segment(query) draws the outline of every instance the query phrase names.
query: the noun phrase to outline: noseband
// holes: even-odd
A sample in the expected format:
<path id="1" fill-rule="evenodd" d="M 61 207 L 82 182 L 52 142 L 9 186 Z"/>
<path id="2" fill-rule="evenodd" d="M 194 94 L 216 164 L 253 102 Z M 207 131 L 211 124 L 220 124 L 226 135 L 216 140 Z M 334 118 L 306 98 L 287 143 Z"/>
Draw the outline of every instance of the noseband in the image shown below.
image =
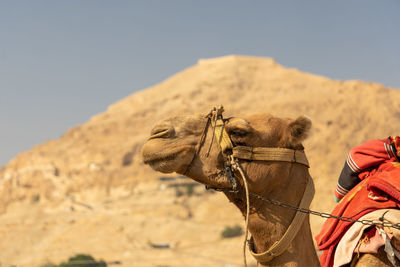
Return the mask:
<path id="1" fill-rule="evenodd" d="M 189 164 L 187 166 L 184 175 L 186 175 L 192 164 L 196 156 L 199 155 L 201 149 L 206 139 L 208 129 L 211 125 L 213 129 L 212 133 L 211 142 L 209 146 L 205 155 L 207 157 L 209 156 L 215 137 L 218 143 L 225 158 L 224 163 L 224 171 L 225 175 L 228 179 L 232 186 L 232 188 L 228 191 L 236 192 L 237 187 L 237 183 L 235 178 L 232 172 L 233 172 L 231 163 L 233 159 L 232 156 L 227 154 L 226 152 L 234 147 L 228 134 L 225 129 L 225 121 L 222 116 L 223 111 L 224 111 L 222 106 L 216 110 L 215 106 L 205 117 L 207 121 L 200 138 L 198 143 L 197 143 L 193 157 Z M 212 188 L 220 192 L 221 188 Z M 211 189 L 211 187 L 206 186 L 207 189 Z"/>

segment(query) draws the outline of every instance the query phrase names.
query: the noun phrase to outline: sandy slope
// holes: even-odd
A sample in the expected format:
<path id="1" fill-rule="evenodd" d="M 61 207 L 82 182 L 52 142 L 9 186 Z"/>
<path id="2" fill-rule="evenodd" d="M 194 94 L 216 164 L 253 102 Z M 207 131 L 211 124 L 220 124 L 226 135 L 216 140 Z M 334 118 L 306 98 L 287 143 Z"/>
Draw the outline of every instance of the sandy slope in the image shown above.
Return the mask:
<path id="1" fill-rule="evenodd" d="M 162 189 L 164 183 L 156 178 L 161 177 L 140 162 L 140 149 L 152 126 L 156 121 L 173 114 L 188 113 L 206 113 L 214 106 L 223 104 L 228 115 L 238 115 L 246 113 L 267 112 L 286 117 L 294 117 L 304 113 L 313 120 L 313 135 L 304 143 L 311 166 L 311 173 L 315 181 L 317 192 L 311 208 L 327 212 L 334 206 L 332 193 L 338 175 L 348 151 L 352 146 L 369 139 L 398 134 L 400 122 L 400 91 L 377 84 L 358 81 L 333 81 L 327 78 L 283 67 L 272 59 L 240 56 L 228 56 L 219 58 L 200 60 L 197 64 L 146 90 L 134 94 L 110 106 L 107 111 L 94 117 L 88 122 L 72 129 L 59 139 L 50 141 L 16 157 L 0 171 L 0 231 L 3 238 L 0 242 L 0 263 L 5 265 L 34 266 L 47 260 L 58 262 L 77 252 L 88 252 L 107 261 L 120 260 L 127 266 L 155 266 L 160 265 L 181 266 L 225 266 L 229 263 L 240 264 L 241 239 L 221 240 L 219 235 L 224 226 L 243 222 L 239 214 L 223 197 L 203 192 L 191 197 L 177 197 L 173 188 Z M 156 250 L 149 248 L 148 241 L 176 244 L 170 250 Z M 322 219 L 312 218 L 314 233 L 319 229 Z M 76 203 L 90 203 L 91 209 Z M 190 210 L 191 216 L 185 215 Z"/>

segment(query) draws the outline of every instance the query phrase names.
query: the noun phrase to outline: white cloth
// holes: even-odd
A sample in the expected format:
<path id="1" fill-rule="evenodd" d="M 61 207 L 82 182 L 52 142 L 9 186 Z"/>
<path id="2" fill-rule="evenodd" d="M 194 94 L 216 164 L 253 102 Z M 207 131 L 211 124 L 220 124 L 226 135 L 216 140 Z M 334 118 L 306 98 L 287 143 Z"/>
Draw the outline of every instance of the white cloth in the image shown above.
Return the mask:
<path id="1" fill-rule="evenodd" d="M 354 250 L 355 250 L 364 230 L 371 225 L 365 225 L 359 222 L 355 222 L 346 232 L 338 244 L 335 252 L 334 261 L 334 267 L 338 267 L 351 262 Z M 368 213 L 363 216 L 358 220 L 374 220 L 379 221 L 379 220 L 385 212 L 388 212 L 384 215 L 384 219 L 394 223 L 400 222 L 400 210 L 396 209 L 381 209 Z M 391 228 L 397 232 L 400 232 L 398 230 Z"/>

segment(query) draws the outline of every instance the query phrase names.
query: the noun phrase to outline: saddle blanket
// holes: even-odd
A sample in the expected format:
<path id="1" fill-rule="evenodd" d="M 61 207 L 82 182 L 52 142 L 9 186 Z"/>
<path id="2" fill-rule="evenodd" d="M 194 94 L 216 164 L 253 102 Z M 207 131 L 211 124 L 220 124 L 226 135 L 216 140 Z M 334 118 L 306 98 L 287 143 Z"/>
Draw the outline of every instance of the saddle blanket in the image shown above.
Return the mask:
<path id="1" fill-rule="evenodd" d="M 334 257 L 333 267 L 339 267 L 351 262 L 354 253 L 378 253 L 378 249 L 385 244 L 385 238 L 381 235 L 385 234 L 387 238 L 391 239 L 394 235 L 396 239 L 400 237 L 400 230 L 391 228 L 386 230 L 385 233 L 381 233 L 381 231 L 374 228 L 368 231 L 367 228 L 371 227 L 370 225 L 366 225 L 356 221 L 346 232 L 338 244 L 336 250 Z M 360 220 L 368 220 L 379 221 L 379 219 L 383 217 L 385 221 L 393 223 L 400 222 L 400 209 L 381 209 L 369 213 L 361 217 Z M 361 242 L 359 242 L 362 237 L 364 237 Z M 364 233 L 365 229 L 369 232 Z"/>
<path id="2" fill-rule="evenodd" d="M 351 218 L 357 220 L 367 213 L 380 209 L 387 209 L 400 208 L 400 168 L 396 168 L 391 171 L 377 172 L 373 175 L 364 179 L 350 191 L 346 195 L 333 210 L 332 215 Z M 320 262 L 323 267 L 332 267 L 334 262 L 334 256 L 337 245 L 343 236 L 353 223 L 332 218 L 328 218 L 325 222 L 320 233 L 316 237 L 318 249 L 324 251 L 320 258 Z"/>

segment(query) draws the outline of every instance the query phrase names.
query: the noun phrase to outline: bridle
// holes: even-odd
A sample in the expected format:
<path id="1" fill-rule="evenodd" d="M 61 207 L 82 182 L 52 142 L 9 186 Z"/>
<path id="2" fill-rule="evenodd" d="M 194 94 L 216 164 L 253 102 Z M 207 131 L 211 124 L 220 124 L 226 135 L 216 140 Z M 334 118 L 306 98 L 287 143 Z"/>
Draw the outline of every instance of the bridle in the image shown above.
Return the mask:
<path id="1" fill-rule="evenodd" d="M 213 129 L 211 141 L 206 153 L 206 157 L 208 157 L 215 138 L 219 145 L 224 157 L 224 173 L 231 185 L 231 188 L 217 188 L 205 187 L 207 188 L 225 192 L 238 193 L 237 184 L 238 186 L 237 177 L 233 174 L 239 173 L 242 179 L 246 194 L 246 209 L 247 207 L 245 237 L 243 253 L 244 253 L 244 263 L 247 267 L 246 259 L 245 244 L 248 242 L 250 251 L 257 261 L 261 263 L 265 263 L 270 261 L 284 252 L 293 240 L 303 224 L 307 214 L 297 211 L 290 225 L 280 240 L 276 242 L 266 251 L 262 253 L 255 253 L 253 238 L 247 241 L 249 213 L 250 208 L 249 195 L 246 176 L 238 160 L 259 161 L 288 162 L 301 164 L 309 168 L 309 164 L 306 156 L 303 150 L 299 150 L 284 148 L 237 146 L 233 144 L 229 135 L 225 128 L 225 123 L 227 120 L 223 118 L 222 114 L 224 110 L 222 106 L 211 110 L 206 116 L 207 121 L 197 145 L 192 159 L 185 169 L 184 176 L 188 172 L 194 160 L 199 154 L 202 147 L 205 142 L 208 130 L 211 125 Z M 312 179 L 308 179 L 307 185 L 302 198 L 298 206 L 301 209 L 308 208 L 314 196 L 314 187 Z"/>

